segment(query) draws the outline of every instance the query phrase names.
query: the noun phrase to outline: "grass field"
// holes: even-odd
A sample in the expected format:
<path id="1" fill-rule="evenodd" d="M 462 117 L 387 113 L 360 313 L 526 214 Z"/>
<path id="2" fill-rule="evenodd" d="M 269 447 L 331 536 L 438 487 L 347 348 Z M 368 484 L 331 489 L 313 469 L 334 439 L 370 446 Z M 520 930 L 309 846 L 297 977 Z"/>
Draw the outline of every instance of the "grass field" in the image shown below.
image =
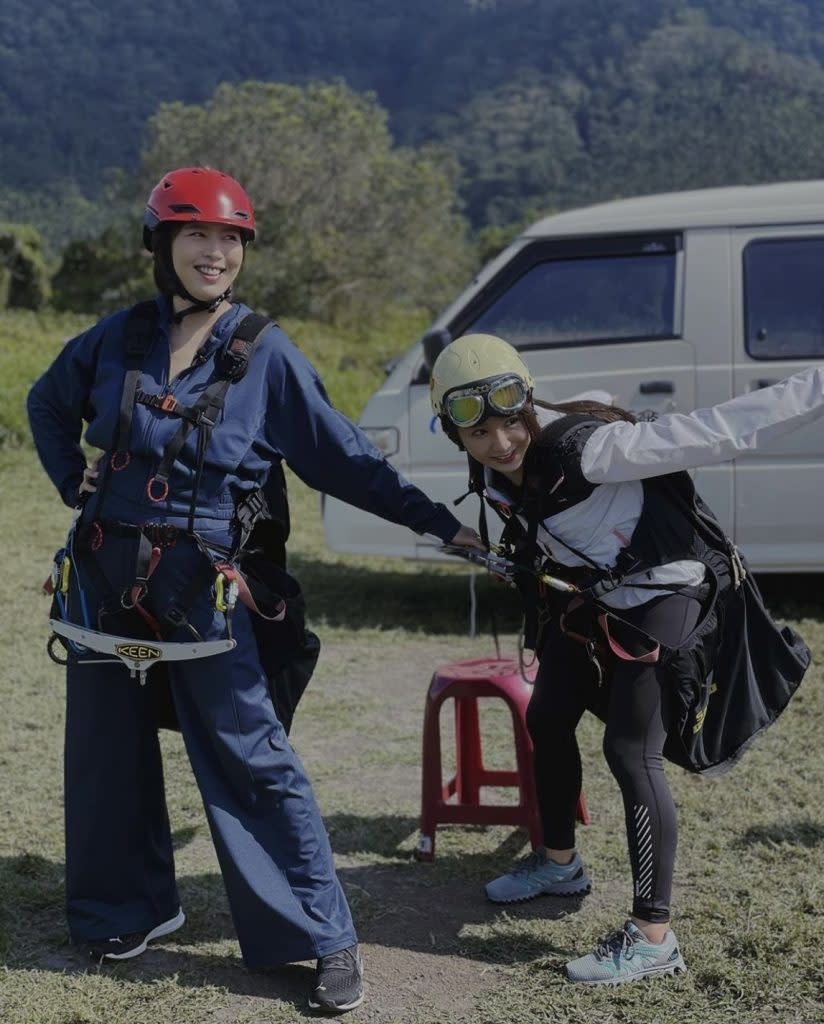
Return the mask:
<path id="1" fill-rule="evenodd" d="M 418 809 L 421 708 L 427 677 L 439 662 L 490 651 L 490 640 L 467 638 L 466 578 L 459 572 L 426 573 L 332 556 L 320 546 L 316 497 L 293 484 L 296 513 L 295 564 L 304 567 L 315 622 L 327 650 L 296 722 L 295 742 L 312 775 L 367 952 L 370 999 L 356 1016 L 369 1021 L 510 1022 L 544 1021 L 661 1024 L 681 1022 L 820 1022 L 824 989 L 821 951 L 824 934 L 824 760 L 820 754 L 824 706 L 820 663 L 824 634 L 811 580 L 790 581 L 800 596 L 784 605 L 817 653 L 816 663 L 785 716 L 725 779 L 706 781 L 671 772 L 682 823 L 676 894 L 678 930 L 692 969 L 684 978 L 609 992 L 580 990 L 563 982 L 559 967 L 625 914 L 629 885 L 617 791 L 599 756 L 600 728 L 592 719 L 582 725 L 587 797 L 594 820 L 580 841 L 597 887 L 572 917 L 562 900 L 500 911 L 483 903 L 481 883 L 523 849 L 523 835 L 503 828 L 441 828 L 436 862 L 425 866 L 412 861 Z M 179 940 L 141 959 L 147 963 L 108 971 L 87 970 L 68 948 L 62 917 L 61 674 L 44 656 L 44 601 L 38 590 L 68 520 L 28 451 L 2 456 L 2 528 L 6 546 L 7 596 L 0 609 L 5 650 L 0 673 L 0 778 L 3 828 L 0 837 L 0 1019 L 6 1024 L 108 1024 L 294 1021 L 304 1018 L 300 996 L 309 972 L 262 981 L 242 969 L 198 797 L 177 735 L 163 737 L 178 866 L 189 922 Z M 506 731 L 495 718 L 485 723 L 494 756 L 506 762 Z M 420 624 L 437 618 L 437 633 Z"/>
<path id="2" fill-rule="evenodd" d="M 468 638 L 468 579 L 462 570 L 335 556 L 323 547 L 316 497 L 294 480 L 292 561 L 307 590 L 312 621 L 324 641 L 324 655 L 296 720 L 293 740 L 312 777 L 367 956 L 367 1002 L 350 1019 L 388 1024 L 768 1024 L 815 1024 L 824 1020 L 824 686 L 824 603 L 820 577 L 771 579 L 766 588 L 773 611 L 794 623 L 814 650 L 815 663 L 785 715 L 724 779 L 704 780 L 670 770 L 681 830 L 675 892 L 676 926 L 691 971 L 683 977 L 607 991 L 582 989 L 564 982 L 561 965 L 624 919 L 631 895 L 619 795 L 600 754 L 601 726 L 587 717 L 580 731 L 592 825 L 580 832 L 580 845 L 596 887 L 579 905 L 553 899 L 502 910 L 483 901 L 481 884 L 526 849 L 524 834 L 499 827 L 440 828 L 436 862 L 423 865 L 412 860 L 419 811 L 421 714 L 428 676 L 443 661 L 492 652 L 489 637 Z M 63 698 L 61 672 L 44 654 L 46 602 L 39 591 L 69 520 L 26 445 L 9 444 L 0 453 L 0 518 L 5 556 L 4 600 L 0 604 L 0 823 L 0 1023 L 5 1024 L 255 1024 L 304 1020 L 303 994 L 311 974 L 305 964 L 263 977 L 243 970 L 200 801 L 178 735 L 164 734 L 163 745 L 179 878 L 188 926 L 133 964 L 104 971 L 87 967 L 68 945 L 64 924 L 61 765 Z M 482 722 L 494 766 L 512 760 L 504 718 L 491 712 Z M 478 584 L 480 626 L 503 591 L 485 579 Z M 514 649 L 515 610 L 500 616 L 505 650 Z M 3 423 L 19 442 L 20 420 Z"/>

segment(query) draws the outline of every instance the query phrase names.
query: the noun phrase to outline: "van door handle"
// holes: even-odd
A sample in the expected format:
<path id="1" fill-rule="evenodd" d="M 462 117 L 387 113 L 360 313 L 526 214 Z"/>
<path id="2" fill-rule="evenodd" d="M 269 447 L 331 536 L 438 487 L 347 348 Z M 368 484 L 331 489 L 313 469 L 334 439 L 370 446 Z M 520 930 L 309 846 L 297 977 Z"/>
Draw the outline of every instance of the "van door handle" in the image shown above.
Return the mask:
<path id="1" fill-rule="evenodd" d="M 779 378 L 761 378 L 752 382 L 753 385 L 751 390 L 756 390 L 769 387 L 779 382 Z"/>
<path id="2" fill-rule="evenodd" d="M 659 380 L 654 381 L 645 381 L 640 383 L 639 391 L 643 394 L 673 394 L 675 390 L 673 381 Z"/>

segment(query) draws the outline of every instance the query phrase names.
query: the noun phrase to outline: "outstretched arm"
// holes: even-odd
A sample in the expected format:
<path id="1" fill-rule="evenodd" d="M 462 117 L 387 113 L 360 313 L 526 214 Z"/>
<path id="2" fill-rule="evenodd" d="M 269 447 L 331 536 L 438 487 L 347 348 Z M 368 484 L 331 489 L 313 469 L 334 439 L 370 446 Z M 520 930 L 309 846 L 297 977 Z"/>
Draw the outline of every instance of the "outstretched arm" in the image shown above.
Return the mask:
<path id="1" fill-rule="evenodd" d="M 811 367 L 771 386 L 739 396 L 715 406 L 685 414 L 677 413 L 665 414 L 650 422 L 631 423 L 622 421 L 607 424 L 594 430 L 584 445 L 581 457 L 581 472 L 590 483 L 614 483 L 641 479 L 730 460 L 742 453 L 765 447 L 775 440 L 824 415 L 824 367 Z"/>
<path id="2" fill-rule="evenodd" d="M 315 370 L 281 332 L 271 353 L 268 368 L 269 401 L 265 428 L 271 444 L 277 448 L 300 478 L 310 486 L 395 523 L 406 526 L 418 533 L 430 533 L 444 541 L 462 544 L 479 543 L 474 533 L 460 523 L 445 506 L 433 502 L 418 488 L 401 476 L 359 428 L 333 407 Z"/>

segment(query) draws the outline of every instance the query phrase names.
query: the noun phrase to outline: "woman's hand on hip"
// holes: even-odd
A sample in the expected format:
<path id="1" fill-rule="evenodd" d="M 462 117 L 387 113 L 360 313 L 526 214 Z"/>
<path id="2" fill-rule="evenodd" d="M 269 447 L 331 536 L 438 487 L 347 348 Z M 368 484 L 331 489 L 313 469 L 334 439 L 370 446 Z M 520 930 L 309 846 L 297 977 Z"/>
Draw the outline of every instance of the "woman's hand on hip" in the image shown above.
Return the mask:
<path id="1" fill-rule="evenodd" d="M 82 497 L 85 495 L 95 492 L 97 488 L 97 480 L 99 473 L 98 468 L 98 464 L 104 453 L 102 451 L 92 460 L 88 464 L 83 474 L 83 479 L 78 489 L 78 494 Z"/>

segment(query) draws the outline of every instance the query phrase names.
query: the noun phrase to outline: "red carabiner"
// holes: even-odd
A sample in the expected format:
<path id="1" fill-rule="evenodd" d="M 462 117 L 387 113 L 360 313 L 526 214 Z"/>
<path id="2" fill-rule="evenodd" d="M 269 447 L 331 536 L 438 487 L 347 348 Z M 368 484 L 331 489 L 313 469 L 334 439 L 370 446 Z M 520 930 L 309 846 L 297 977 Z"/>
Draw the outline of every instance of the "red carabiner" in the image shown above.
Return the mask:
<path id="1" fill-rule="evenodd" d="M 115 451 L 110 458 L 110 466 L 113 472 L 117 472 L 126 468 L 130 461 L 130 452 Z"/>

